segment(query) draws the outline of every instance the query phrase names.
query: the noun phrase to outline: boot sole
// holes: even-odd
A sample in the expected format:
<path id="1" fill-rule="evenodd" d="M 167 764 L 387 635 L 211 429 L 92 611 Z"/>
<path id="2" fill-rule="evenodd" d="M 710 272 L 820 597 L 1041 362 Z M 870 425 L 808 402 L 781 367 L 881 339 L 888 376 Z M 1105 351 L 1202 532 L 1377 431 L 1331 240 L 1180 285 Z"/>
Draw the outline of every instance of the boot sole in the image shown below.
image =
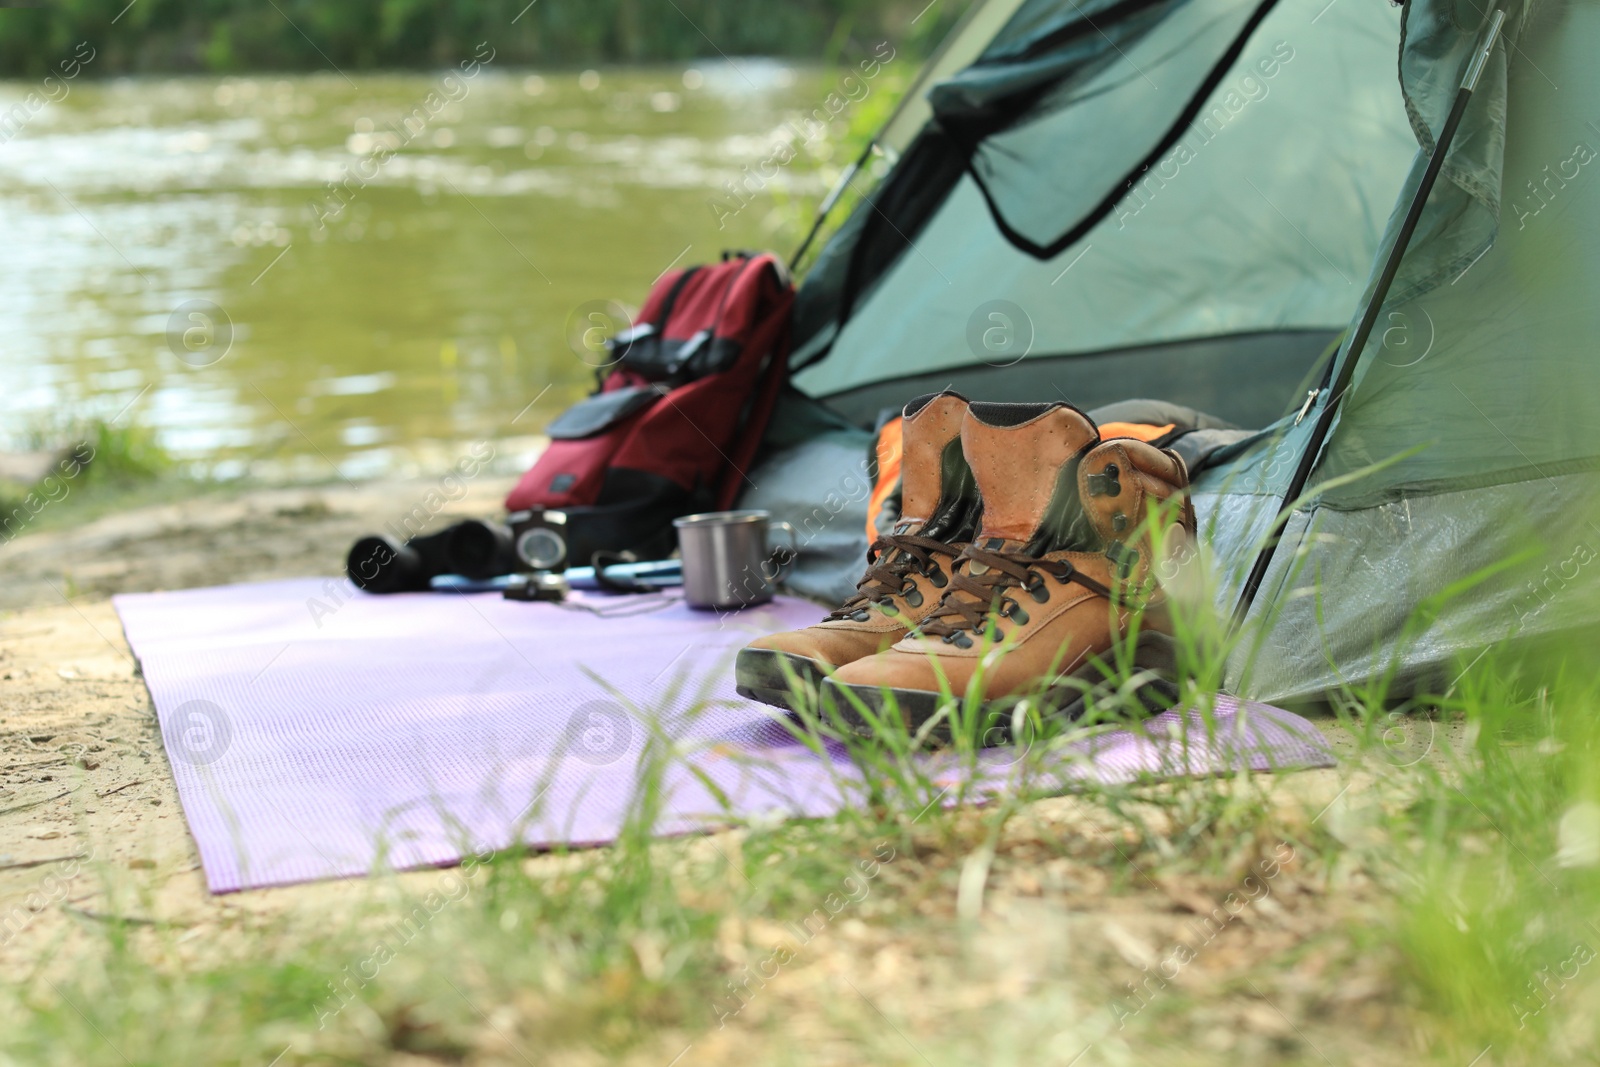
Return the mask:
<path id="1" fill-rule="evenodd" d="M 824 675 L 817 662 L 806 657 L 774 650 L 745 648 L 736 656 L 735 671 L 736 691 L 740 696 L 793 712 L 793 695 L 782 665 L 787 663 L 793 676 L 810 691 L 815 692 L 824 680 Z"/>
<path id="2" fill-rule="evenodd" d="M 946 698 L 939 692 L 849 684 L 826 678 L 820 691 L 832 700 L 840 722 L 857 734 L 869 735 L 873 728 L 845 693 L 853 695 L 881 719 L 891 697 L 912 735 L 946 706 Z M 979 709 L 985 746 L 1009 743 L 1011 713 L 1022 699 L 1038 701 L 1041 713 L 1070 723 L 1084 716 L 1093 685 L 1104 680 L 1098 667 L 1088 663 L 1068 676 L 1068 682 L 1036 696 L 1006 696 L 983 702 Z M 1176 682 L 1176 652 L 1172 637 L 1149 631 L 1140 635 L 1135 644 L 1133 668 L 1148 675 L 1135 691 L 1136 698 L 1151 715 L 1162 713 L 1176 704 L 1179 694 Z M 947 743 L 951 738 L 947 723 L 941 723 L 932 736 Z M 959 698 L 947 702 L 959 705 Z"/>

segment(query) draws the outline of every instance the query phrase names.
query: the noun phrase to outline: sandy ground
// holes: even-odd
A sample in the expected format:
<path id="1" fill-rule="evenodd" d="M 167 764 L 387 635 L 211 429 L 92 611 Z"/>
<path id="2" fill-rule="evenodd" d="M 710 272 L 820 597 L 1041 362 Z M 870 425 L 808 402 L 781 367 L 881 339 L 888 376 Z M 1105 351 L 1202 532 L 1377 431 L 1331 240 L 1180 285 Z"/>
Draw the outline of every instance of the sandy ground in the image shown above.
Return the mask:
<path id="1" fill-rule="evenodd" d="M 339 573 L 347 544 L 407 508 L 427 485 L 376 484 L 361 488 L 285 489 L 131 509 L 81 524 L 32 532 L 0 547 L 0 971 L 21 974 L 37 966 L 70 966 L 75 932 L 114 911 L 186 930 L 181 939 L 199 938 L 277 916 L 314 918 L 362 893 L 359 880 L 210 897 L 185 823 L 147 694 L 109 598 L 112 593 Z M 1095 867 L 1026 862 L 1028 834 L 1084 833 L 1097 816 L 1083 801 L 1065 798 L 1035 804 L 1006 836 L 1022 835 L 996 870 L 983 908 L 995 973 L 1020 974 L 1041 950 L 1042 908 L 1070 924 L 1080 945 L 1092 945 L 1104 968 L 1136 968 L 1198 910 L 1208 907 L 1206 887 L 1154 884 L 1102 900 L 1108 876 Z M 1326 932 L 1335 919 L 1320 907 L 1321 891 L 1301 887 L 1277 911 L 1266 913 L 1206 964 L 1227 970 Z M 887 932 L 855 922 L 834 949 L 841 961 L 819 964 L 816 980 L 856 959 L 891 999 L 904 978 L 883 970 L 902 950 Z M 1218 1008 L 1195 1022 L 1224 1048 L 1246 1031 L 1257 1034 L 1264 1050 L 1285 1026 L 1259 1003 Z M 1285 811 L 1302 824 L 1343 790 L 1334 770 L 1285 776 Z M 504 486 L 482 484 L 438 516 L 493 515 Z M 731 1044 L 705 1062 L 747 1060 L 753 1051 L 730 1038 Z M 943 994 L 923 985 L 930 1006 L 946 1002 Z M 951 1004 L 970 999 L 970 992 L 951 986 Z M 806 996 L 809 980 L 793 984 L 794 997 Z M 936 910 L 953 911 L 954 900 L 937 903 Z"/>
<path id="2" fill-rule="evenodd" d="M 129 873 L 118 881 L 138 899 L 117 902 L 125 913 L 186 922 L 239 907 L 274 910 L 302 898 L 341 892 L 337 885 L 211 899 L 183 817 L 149 698 L 109 597 L 114 593 L 200 586 L 342 572 L 344 551 L 357 536 L 380 529 L 433 487 L 433 483 L 393 483 L 331 489 L 280 489 L 136 508 L 77 525 L 30 532 L 0 547 L 0 970 L 35 961 L 71 918 L 103 914 L 110 905 L 95 867 L 100 861 Z M 505 486 L 476 485 L 440 512 L 436 520 L 496 514 Z"/>

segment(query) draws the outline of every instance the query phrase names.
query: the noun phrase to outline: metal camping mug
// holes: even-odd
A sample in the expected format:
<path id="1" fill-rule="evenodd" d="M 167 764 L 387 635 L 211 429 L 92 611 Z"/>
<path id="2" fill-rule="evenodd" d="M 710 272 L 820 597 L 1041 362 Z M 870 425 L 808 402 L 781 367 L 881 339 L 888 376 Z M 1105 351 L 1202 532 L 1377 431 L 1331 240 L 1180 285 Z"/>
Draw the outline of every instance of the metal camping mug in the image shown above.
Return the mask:
<path id="1" fill-rule="evenodd" d="M 769 602 L 775 594 L 775 586 L 798 555 L 798 540 L 794 527 L 786 521 L 772 519 L 765 510 L 742 510 L 695 514 L 675 519 L 682 560 L 684 597 L 687 604 L 693 608 L 716 610 L 741 608 Z M 790 542 L 786 559 L 778 559 L 784 550 L 770 547 L 769 530 L 772 526 L 786 531 Z"/>

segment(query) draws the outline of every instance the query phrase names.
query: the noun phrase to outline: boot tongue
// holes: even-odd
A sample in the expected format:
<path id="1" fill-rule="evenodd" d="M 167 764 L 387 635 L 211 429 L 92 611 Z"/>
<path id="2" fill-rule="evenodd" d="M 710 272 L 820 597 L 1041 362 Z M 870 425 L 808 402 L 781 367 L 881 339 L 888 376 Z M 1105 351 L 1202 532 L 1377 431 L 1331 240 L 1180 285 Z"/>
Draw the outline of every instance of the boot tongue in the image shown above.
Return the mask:
<path id="1" fill-rule="evenodd" d="M 945 498 L 961 491 L 958 482 L 969 478 L 961 454 L 960 435 L 968 404 L 962 397 L 939 393 L 912 414 L 905 416 L 902 423 L 902 483 L 901 526 L 923 525 L 940 510 Z"/>
<path id="2" fill-rule="evenodd" d="M 1001 551 L 1025 550 L 1032 554 L 1066 550 L 1091 551 L 1098 547 L 1098 540 L 1089 524 L 1078 493 L 1077 464 L 1083 453 L 1100 439 L 1097 428 L 1087 416 L 1064 404 L 974 404 L 962 426 L 963 449 L 984 502 L 981 528 L 974 543 L 987 548 L 996 539 L 1004 545 Z"/>

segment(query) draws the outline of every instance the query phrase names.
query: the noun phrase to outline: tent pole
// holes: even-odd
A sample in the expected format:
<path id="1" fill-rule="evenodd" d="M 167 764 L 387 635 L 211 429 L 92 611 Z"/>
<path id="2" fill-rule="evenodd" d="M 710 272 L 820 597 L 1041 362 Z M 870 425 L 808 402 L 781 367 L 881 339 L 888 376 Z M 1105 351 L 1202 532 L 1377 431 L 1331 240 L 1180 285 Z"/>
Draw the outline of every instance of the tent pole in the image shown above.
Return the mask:
<path id="1" fill-rule="evenodd" d="M 979 0 L 967 8 L 924 63 L 887 118 L 867 144 L 858 158 L 848 166 L 819 207 L 808 232 L 789 260 L 788 267 L 792 275 L 821 229 L 827 217 L 855 175 L 866 163 L 872 152 L 882 144 L 910 101 L 922 93 L 931 74 L 956 41 L 960 40 L 981 12 L 992 0 Z M 905 145 L 897 143 L 890 148 L 897 152 Z M 1013 7 L 1021 7 L 1021 0 L 1014 0 Z M 1001 15 L 1009 19 L 1009 14 L 1002 8 Z"/>
<path id="2" fill-rule="evenodd" d="M 876 135 L 867 144 L 859 157 L 848 165 L 818 208 L 810 228 L 805 237 L 790 259 L 788 265 L 789 273 L 793 274 L 805 253 L 810 247 L 832 209 L 858 171 L 866 162 L 878 144 Z"/>
<path id="3" fill-rule="evenodd" d="M 1504 6 L 1497 6 L 1489 17 L 1481 45 L 1474 50 L 1450 112 L 1437 138 L 1425 171 L 1358 324 L 1345 347 L 1338 372 L 1327 391 L 1327 398 L 1280 504 L 1268 537 L 1255 559 L 1233 614 L 1234 629 L 1241 627 L 1250 610 L 1278 546 L 1288 520 L 1307 483 L 1350 384 L 1358 360 L 1366 344 L 1448 152 L 1464 112 L 1499 37 L 1506 18 Z"/>

